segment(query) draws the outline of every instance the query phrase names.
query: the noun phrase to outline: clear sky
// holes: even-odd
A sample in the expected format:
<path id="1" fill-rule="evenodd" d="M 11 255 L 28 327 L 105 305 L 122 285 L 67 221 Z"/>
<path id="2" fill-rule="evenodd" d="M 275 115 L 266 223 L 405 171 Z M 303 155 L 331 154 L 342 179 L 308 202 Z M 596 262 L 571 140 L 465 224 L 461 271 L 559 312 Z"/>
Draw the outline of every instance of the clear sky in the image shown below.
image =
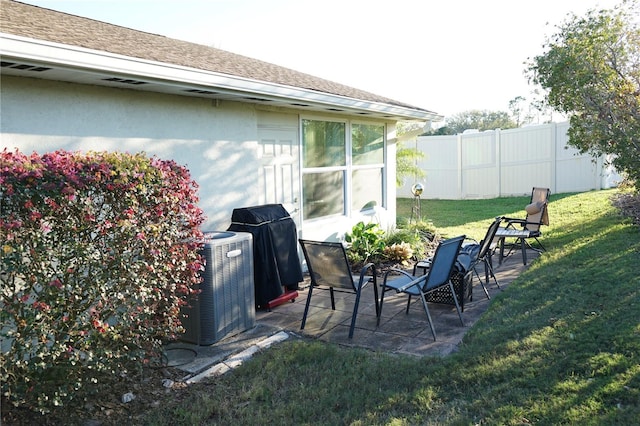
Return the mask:
<path id="1" fill-rule="evenodd" d="M 543 53 L 543 44 L 571 12 L 581 15 L 592 8 L 612 8 L 622 0 L 390 0 L 64 0 L 22 0 L 23 2 L 140 30 L 207 45 L 284 66 L 427 109 L 446 116 L 474 109 L 508 112 L 508 102 L 519 95 L 531 100 L 534 87 L 528 85 L 524 72 L 527 59 Z"/>

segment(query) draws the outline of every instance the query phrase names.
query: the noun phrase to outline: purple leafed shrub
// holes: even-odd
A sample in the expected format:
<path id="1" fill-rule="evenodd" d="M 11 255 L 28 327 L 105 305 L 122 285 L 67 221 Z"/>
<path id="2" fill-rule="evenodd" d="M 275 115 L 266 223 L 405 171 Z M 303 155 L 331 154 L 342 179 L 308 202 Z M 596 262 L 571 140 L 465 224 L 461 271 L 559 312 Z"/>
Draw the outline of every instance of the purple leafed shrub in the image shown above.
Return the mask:
<path id="1" fill-rule="evenodd" d="M 134 377 L 148 364 L 157 362 L 163 343 L 181 333 L 180 309 L 198 281 L 203 262 L 197 250 L 201 249 L 203 212 L 197 205 L 197 185 L 183 166 L 141 154 L 56 152 L 30 156 L 5 150 L 0 155 L 0 379 L 4 400 L 45 412 L 56 406 L 78 403 L 91 392 L 96 392 L 114 378 Z"/>

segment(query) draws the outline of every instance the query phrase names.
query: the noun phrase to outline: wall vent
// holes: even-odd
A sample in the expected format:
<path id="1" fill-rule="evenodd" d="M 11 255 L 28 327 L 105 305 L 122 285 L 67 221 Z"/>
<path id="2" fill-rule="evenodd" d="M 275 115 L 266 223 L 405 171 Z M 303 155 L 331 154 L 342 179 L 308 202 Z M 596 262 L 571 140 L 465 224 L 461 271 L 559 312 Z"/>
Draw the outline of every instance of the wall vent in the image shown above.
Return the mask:
<path id="1" fill-rule="evenodd" d="M 130 79 L 125 79 L 113 77 L 111 78 L 106 78 L 101 80 L 105 81 L 114 82 L 125 84 L 135 85 L 139 85 L 148 84 L 146 83 L 147 82 Z"/>
<path id="2" fill-rule="evenodd" d="M 267 102 L 271 102 L 271 100 L 262 98 L 252 97 L 244 97 L 243 99 L 251 101 Z"/>
<path id="3" fill-rule="evenodd" d="M 35 72 L 41 72 L 46 71 L 52 68 L 17 63 L 5 61 L 0 62 L 0 67 L 5 68 L 9 68 L 21 70 L 25 70 Z"/>
<path id="4" fill-rule="evenodd" d="M 211 91 L 196 89 L 188 89 L 183 91 L 185 91 L 185 92 L 201 94 L 208 95 L 214 95 L 218 93 L 216 92 Z"/>

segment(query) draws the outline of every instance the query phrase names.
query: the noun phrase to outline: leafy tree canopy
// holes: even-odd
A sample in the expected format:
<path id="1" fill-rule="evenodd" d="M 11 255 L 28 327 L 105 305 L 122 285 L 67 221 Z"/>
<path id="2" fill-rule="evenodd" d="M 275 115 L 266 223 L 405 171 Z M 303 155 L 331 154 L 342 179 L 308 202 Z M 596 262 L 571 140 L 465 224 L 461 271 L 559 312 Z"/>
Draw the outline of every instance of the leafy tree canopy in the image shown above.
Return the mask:
<path id="1" fill-rule="evenodd" d="M 476 129 L 480 131 L 489 130 L 514 128 L 518 125 L 510 116 L 507 112 L 499 111 L 477 110 L 468 111 L 456 114 L 450 117 L 445 120 L 445 126 L 435 130 L 433 134 L 440 135 L 451 135 L 461 133 L 468 129 Z"/>
<path id="2" fill-rule="evenodd" d="M 569 144 L 594 156 L 613 153 L 613 163 L 618 170 L 625 173 L 638 184 L 640 180 L 640 30 L 637 18 L 640 14 L 638 0 L 629 0 L 612 10 L 589 10 L 583 18 L 571 14 L 564 23 L 558 27 L 558 32 L 548 40 L 544 46 L 545 52 L 530 61 L 527 71 L 530 81 L 547 90 L 546 101 L 555 109 L 568 115 L 570 119 Z"/>
<path id="3" fill-rule="evenodd" d="M 406 141 L 398 143 L 396 155 L 396 186 L 400 188 L 409 177 L 415 180 L 425 177 L 427 173 L 418 166 L 418 162 L 424 157 L 424 153 L 420 151 L 415 147 L 409 147 L 405 145 Z M 417 133 L 424 129 L 424 123 L 416 122 L 399 122 L 397 125 L 397 132 L 398 136 L 413 132 Z"/>
<path id="4" fill-rule="evenodd" d="M 425 177 L 426 173 L 417 165 L 418 161 L 424 158 L 424 153 L 414 148 L 407 147 L 402 144 L 399 144 L 396 156 L 396 184 L 398 187 L 402 186 L 407 178 L 419 179 Z"/>

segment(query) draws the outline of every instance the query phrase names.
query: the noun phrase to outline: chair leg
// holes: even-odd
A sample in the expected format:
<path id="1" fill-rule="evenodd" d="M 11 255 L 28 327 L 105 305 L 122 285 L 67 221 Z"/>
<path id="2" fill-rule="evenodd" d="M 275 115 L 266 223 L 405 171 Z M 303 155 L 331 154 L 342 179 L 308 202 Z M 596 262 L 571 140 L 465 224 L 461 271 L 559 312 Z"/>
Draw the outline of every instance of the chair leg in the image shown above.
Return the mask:
<path id="1" fill-rule="evenodd" d="M 500 240 L 500 246 L 499 265 L 502 265 L 504 258 L 510 256 L 513 251 L 517 249 L 519 241 L 521 250 L 526 243 L 525 239 L 519 237 L 512 243 L 507 244 L 509 249 L 506 254 L 504 253 L 505 239 L 503 236 Z M 522 257 L 525 257 L 524 262 L 526 265 L 526 254 Z"/>
<path id="2" fill-rule="evenodd" d="M 449 279 L 449 287 L 453 297 L 455 303 L 459 318 L 463 327 L 464 327 L 464 321 L 463 321 L 461 309 L 456 296 L 455 295 L 455 290 L 452 282 Z"/>
<path id="3" fill-rule="evenodd" d="M 490 296 L 487 288 L 486 287 L 484 282 L 475 268 L 474 266 L 473 273 L 474 271 L 484 291 L 487 298 L 488 299 L 490 299 Z M 487 278 L 487 283 L 488 281 L 488 276 Z M 486 265 L 485 268 L 486 269 Z M 486 272 L 486 270 L 484 271 Z"/>
<path id="4" fill-rule="evenodd" d="M 362 288 L 361 289 L 360 287 L 356 293 L 356 298 L 352 315 L 351 321 L 348 338 L 351 339 L 353 336 L 357 314 L 358 310 L 361 293 Z"/>
<path id="5" fill-rule="evenodd" d="M 456 294 L 456 297 L 459 301 L 462 312 L 464 312 L 465 294 L 465 286 L 466 274 L 462 274 L 462 282 L 459 289 L 458 294 Z"/>
<path id="6" fill-rule="evenodd" d="M 483 260 L 485 268 L 485 281 L 488 285 L 489 281 L 489 271 L 487 265 L 487 259 L 486 256 Z"/>
<path id="7" fill-rule="evenodd" d="M 535 249 L 534 247 L 534 250 L 538 251 L 540 253 L 546 251 L 545 247 L 542 244 L 537 237 L 534 237 L 535 241 L 537 242 L 540 247 L 540 249 Z"/>
<path id="8" fill-rule="evenodd" d="M 516 245 L 519 241 L 523 260 L 523 264 L 526 265 L 527 263 L 527 255 L 526 250 L 528 248 L 539 253 L 546 251 L 545 247 L 542 244 L 537 237 L 530 237 L 535 239 L 536 243 L 541 247 L 539 248 L 535 247 L 530 244 L 525 238 L 518 238 L 515 243 Z M 499 264 L 502 264 L 503 257 L 507 256 L 512 252 L 510 251 L 505 256 L 504 254 L 503 247 L 504 239 L 501 239 L 500 254 Z"/>
<path id="9" fill-rule="evenodd" d="M 330 292 L 330 295 L 332 310 L 335 310 L 335 302 L 333 286 L 329 288 Z"/>
<path id="10" fill-rule="evenodd" d="M 430 313 L 428 307 L 426 299 L 424 293 L 420 292 L 420 294 L 424 310 L 427 316 L 429 324 L 433 337 L 434 341 L 436 341 L 436 333 Z M 456 303 L 457 305 L 457 300 Z"/>
<path id="11" fill-rule="evenodd" d="M 411 300 L 411 294 L 410 296 L 409 294 L 407 299 L 408 299 L 405 313 L 408 314 L 410 306 Z"/>
<path id="12" fill-rule="evenodd" d="M 527 263 L 526 244 L 524 238 L 520 238 L 522 255 L 523 263 L 525 266 Z"/>
<path id="13" fill-rule="evenodd" d="M 540 247 L 540 248 L 535 247 L 528 242 L 523 239 L 526 248 L 528 248 L 538 253 L 543 253 L 541 252 L 547 251 L 546 250 L 537 237 L 532 237 Z M 524 262 L 526 265 L 526 255 L 525 258 Z"/>
<path id="14" fill-rule="evenodd" d="M 376 311 L 376 316 L 379 317 L 380 309 L 378 300 L 379 296 L 378 288 L 377 283 L 375 276 L 374 277 L 371 282 L 372 282 L 374 293 L 374 299 Z"/>
<path id="15" fill-rule="evenodd" d="M 306 302 L 300 329 L 303 330 L 305 326 L 306 322 L 307 315 L 309 310 L 313 287 L 314 287 L 313 282 L 309 287 L 308 294 Z"/>
<path id="16" fill-rule="evenodd" d="M 469 301 L 472 302 L 473 300 L 473 273 L 471 276 L 471 279 L 469 291 Z"/>
<path id="17" fill-rule="evenodd" d="M 375 325 L 379 326 L 382 312 L 383 302 L 384 296 L 386 292 L 386 288 L 383 283 L 383 285 L 380 297 L 379 304 L 375 305 L 377 306 L 377 324 Z"/>
<path id="18" fill-rule="evenodd" d="M 487 273 L 487 285 L 489 282 L 489 276 L 493 278 L 495 283 L 497 287 L 501 289 L 501 287 L 494 272 L 492 265 L 491 258 L 487 258 L 489 259 L 485 259 L 485 266 Z"/>

